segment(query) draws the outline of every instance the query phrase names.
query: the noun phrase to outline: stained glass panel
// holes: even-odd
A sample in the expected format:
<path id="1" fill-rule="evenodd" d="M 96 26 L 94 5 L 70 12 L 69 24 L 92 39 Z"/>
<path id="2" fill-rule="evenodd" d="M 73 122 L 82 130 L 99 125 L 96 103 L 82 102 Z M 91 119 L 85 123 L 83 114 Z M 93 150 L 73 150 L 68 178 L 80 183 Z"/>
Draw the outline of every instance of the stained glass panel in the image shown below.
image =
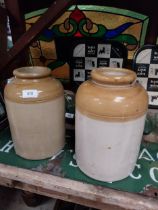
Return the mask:
<path id="1" fill-rule="evenodd" d="M 128 58 L 132 59 L 135 52 L 140 46 L 143 46 L 145 38 L 148 25 L 149 17 L 132 11 L 110 7 L 103 6 L 89 5 L 79 5 L 77 6 L 73 6 L 67 11 L 52 25 L 47 29 L 45 29 L 39 38 L 30 48 L 32 64 L 35 65 L 50 65 L 53 61 L 57 59 L 54 41 L 55 36 L 56 37 L 100 37 L 106 40 L 113 40 L 118 41 L 122 43 L 127 47 L 128 51 Z M 46 9 L 42 9 L 44 10 L 40 10 L 26 14 L 26 25 L 27 29 L 35 22 Z M 68 68 L 63 78 L 69 77 Z"/>

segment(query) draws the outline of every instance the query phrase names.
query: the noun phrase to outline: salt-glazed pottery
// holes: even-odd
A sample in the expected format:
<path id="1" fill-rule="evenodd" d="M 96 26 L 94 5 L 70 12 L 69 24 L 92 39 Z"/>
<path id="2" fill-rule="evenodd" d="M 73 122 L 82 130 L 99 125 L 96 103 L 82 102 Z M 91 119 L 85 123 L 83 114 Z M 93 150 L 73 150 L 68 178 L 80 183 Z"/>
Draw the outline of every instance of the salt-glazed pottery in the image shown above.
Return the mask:
<path id="1" fill-rule="evenodd" d="M 136 82 L 136 74 L 132 71 L 127 69 L 113 68 L 99 68 L 93 70 L 91 73 L 91 79 L 83 83 L 80 86 L 77 92 L 76 99 L 76 144 L 75 148 L 76 152 L 76 160 L 79 167 L 85 174 L 95 179 L 102 181 L 115 181 L 120 180 L 128 176 L 133 171 L 138 155 L 142 136 L 144 127 L 145 118 L 148 106 L 148 97 L 144 88 Z"/>
<path id="2" fill-rule="evenodd" d="M 57 79 L 52 78 L 50 69 L 46 67 L 34 66 L 36 67 L 24 67 L 13 70 L 14 77 L 6 86 L 4 92 L 5 101 L 7 113 L 11 131 L 12 138 L 14 143 L 16 153 L 20 156 L 27 159 L 42 159 L 47 158 L 57 153 L 64 146 L 65 132 L 65 126 L 64 115 L 65 111 L 64 96 L 64 92 L 63 88 L 61 84 Z"/>

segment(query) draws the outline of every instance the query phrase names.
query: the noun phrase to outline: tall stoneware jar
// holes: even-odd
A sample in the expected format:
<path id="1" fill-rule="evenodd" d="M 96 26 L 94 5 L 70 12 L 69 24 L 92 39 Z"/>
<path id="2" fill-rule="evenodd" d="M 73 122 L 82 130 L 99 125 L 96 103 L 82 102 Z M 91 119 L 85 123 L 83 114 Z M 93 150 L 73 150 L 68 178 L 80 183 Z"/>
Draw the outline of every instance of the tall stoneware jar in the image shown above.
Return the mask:
<path id="1" fill-rule="evenodd" d="M 131 70 L 115 68 L 112 69 L 108 68 L 100 68 L 92 70 L 91 79 L 83 83 L 80 86 L 77 92 L 76 99 L 76 144 L 75 148 L 76 152 L 76 160 L 79 167 L 84 173 L 93 178 L 102 181 L 118 181 L 128 176 L 133 171 L 138 155 L 144 127 L 145 118 L 148 106 L 148 97 L 144 88 L 136 82 L 136 74 Z"/>
<path id="2" fill-rule="evenodd" d="M 7 113 L 11 131 L 12 138 L 14 143 L 16 153 L 20 156 L 27 159 L 42 159 L 47 158 L 56 154 L 59 150 L 63 148 L 64 144 L 65 135 L 64 108 L 64 91 L 62 86 L 60 82 L 56 79 L 52 78 L 50 69 L 46 67 L 34 66 L 36 67 L 24 67 L 13 70 L 14 77 L 6 86 L 4 92 L 5 101 Z"/>

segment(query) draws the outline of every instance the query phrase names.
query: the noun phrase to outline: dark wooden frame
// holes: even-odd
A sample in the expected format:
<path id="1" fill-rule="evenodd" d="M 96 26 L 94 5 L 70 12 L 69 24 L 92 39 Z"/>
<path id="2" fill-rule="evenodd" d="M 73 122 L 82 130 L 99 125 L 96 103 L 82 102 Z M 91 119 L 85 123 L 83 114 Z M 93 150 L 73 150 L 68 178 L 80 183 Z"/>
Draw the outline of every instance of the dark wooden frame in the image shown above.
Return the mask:
<path id="1" fill-rule="evenodd" d="M 14 24 L 11 25 L 11 30 L 15 33 L 13 36 L 14 44 L 12 48 L 7 52 L 3 53 L 0 58 L 4 61 L 0 64 L 0 79 L 3 80 L 11 76 L 12 72 L 15 67 L 11 69 L 8 69 L 8 67 L 17 57 L 21 53 L 32 43 L 45 27 L 47 27 L 53 22 L 59 18 L 61 14 L 63 14 L 66 9 L 76 1 L 74 0 L 63 0 L 53 1 L 51 5 L 47 10 L 37 21 L 29 30 L 25 32 L 16 40 L 18 36 L 18 27 L 22 27 L 23 30 L 23 26 L 21 26 L 20 17 L 21 17 L 20 8 L 17 0 L 6 0 L 5 3 L 6 5 L 6 9 L 9 16 L 13 23 L 15 22 L 18 23 L 15 28 Z M 12 11 L 14 8 L 18 11 L 14 14 L 16 14 L 15 17 L 13 12 L 12 14 Z M 23 66 L 24 64 L 26 62 L 23 62 Z M 19 32 L 22 33 L 22 31 Z M 23 20 L 22 23 L 23 25 Z"/>
<path id="2" fill-rule="evenodd" d="M 44 173 L 24 169 L 1 164 L 0 165 L 0 184 L 8 187 L 12 187 L 51 197 L 73 202 L 100 209 L 116 210 L 130 209 L 141 210 L 158 210 L 158 200 L 153 198 L 141 195 L 118 191 L 99 186 L 95 186 L 67 179 Z M 14 59 L 23 50 L 37 37 L 44 27 L 46 27 L 54 20 L 62 14 L 68 6 L 75 2 L 71 0 L 64 8 L 63 1 L 59 0 L 57 1 L 63 5 L 62 9 L 59 13 L 59 7 L 52 6 L 34 26 L 34 27 L 25 33 L 24 28 L 24 24 L 21 18 L 21 12 L 19 2 L 18 0 L 5 0 L 9 16 L 12 18 L 11 25 L 13 33 L 13 39 L 15 43 L 14 47 L 6 55 L 2 57 L 3 62 L 0 66 L 1 79 L 6 77 L 13 72 L 7 73 L 6 68 Z M 150 19 L 149 27 L 145 42 L 152 44 L 156 42 L 158 31 L 158 23 L 156 22 L 157 16 L 157 4 L 155 0 L 146 1 L 130 0 L 120 0 L 122 1 L 114 0 L 94 0 L 93 4 L 111 6 L 127 9 L 149 15 Z M 92 0 L 83 1 L 79 0 L 77 4 L 92 4 Z M 54 16 L 52 18 L 52 8 L 54 12 Z"/>
<path id="3" fill-rule="evenodd" d="M 8 122 L 7 115 L 4 102 L 2 91 L 1 89 L 0 92 L 0 107 L 1 105 L 4 110 L 4 114 L 0 116 L 0 131 L 7 127 L 8 126 Z"/>

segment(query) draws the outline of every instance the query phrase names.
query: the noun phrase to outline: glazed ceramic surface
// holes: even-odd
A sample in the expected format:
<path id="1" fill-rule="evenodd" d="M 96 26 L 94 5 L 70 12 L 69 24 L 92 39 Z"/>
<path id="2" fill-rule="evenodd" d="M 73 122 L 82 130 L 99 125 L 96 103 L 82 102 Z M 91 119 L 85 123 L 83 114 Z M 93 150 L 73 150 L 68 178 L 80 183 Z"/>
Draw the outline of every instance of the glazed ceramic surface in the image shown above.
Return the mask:
<path id="1" fill-rule="evenodd" d="M 146 113 L 148 106 L 148 97 L 146 92 L 140 84 L 136 83 L 136 74 L 132 71 L 125 69 L 118 69 L 100 68 L 92 71 L 91 75 L 92 79 L 85 82 L 80 86 L 77 92 L 76 99 L 76 156 L 77 164 L 84 173 L 95 179 L 103 181 L 115 181 L 120 180 L 128 176 L 133 171 L 138 155 L 143 132 Z"/>
<path id="2" fill-rule="evenodd" d="M 64 95 L 63 88 L 59 81 L 51 77 L 51 72 L 48 68 L 44 67 L 25 67 L 14 70 L 15 78 L 13 78 L 10 83 L 6 85 L 5 92 L 5 100 L 8 117 L 12 136 L 15 148 L 16 153 L 21 156 L 28 159 L 42 159 L 50 157 L 58 152 L 64 146 L 65 132 L 65 126 L 64 115 L 65 111 L 64 106 Z"/>

